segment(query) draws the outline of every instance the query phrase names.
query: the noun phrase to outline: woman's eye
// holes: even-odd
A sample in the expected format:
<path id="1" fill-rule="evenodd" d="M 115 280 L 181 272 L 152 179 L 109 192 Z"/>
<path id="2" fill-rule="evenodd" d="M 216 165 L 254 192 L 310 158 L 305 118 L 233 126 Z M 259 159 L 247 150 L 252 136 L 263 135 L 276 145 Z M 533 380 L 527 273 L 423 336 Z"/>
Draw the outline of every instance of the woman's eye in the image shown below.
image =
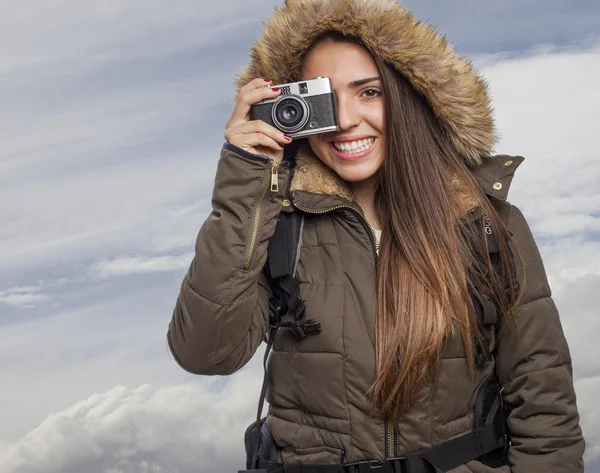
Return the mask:
<path id="1" fill-rule="evenodd" d="M 363 93 L 364 95 L 365 93 L 368 98 L 376 97 L 380 95 L 381 95 L 381 93 L 378 89 L 374 88 L 368 88 L 370 89 L 366 89 Z"/>

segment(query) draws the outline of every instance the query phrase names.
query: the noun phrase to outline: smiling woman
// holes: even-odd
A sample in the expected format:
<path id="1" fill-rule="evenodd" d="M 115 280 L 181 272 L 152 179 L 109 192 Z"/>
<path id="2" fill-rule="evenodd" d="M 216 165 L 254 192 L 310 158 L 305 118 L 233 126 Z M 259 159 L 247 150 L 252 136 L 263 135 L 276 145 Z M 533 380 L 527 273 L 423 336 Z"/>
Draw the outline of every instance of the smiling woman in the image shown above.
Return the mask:
<path id="1" fill-rule="evenodd" d="M 359 44 L 328 36 L 315 44 L 305 55 L 300 80 L 306 80 L 317 76 L 329 77 L 335 89 L 338 106 L 338 117 L 341 133 L 327 133 L 309 136 L 308 141 L 312 149 L 319 159 L 343 179 L 349 182 L 356 197 L 372 226 L 380 228 L 376 212 L 372 209 L 374 186 L 378 179 L 377 173 L 383 163 L 385 154 L 384 105 L 381 90 L 381 79 L 376 63 L 367 50 Z"/>
<path id="2" fill-rule="evenodd" d="M 381 79 L 375 62 L 366 49 L 356 43 L 345 41 L 335 41 L 328 39 L 318 43 L 306 54 L 300 80 L 306 80 L 318 75 L 329 77 L 335 89 L 338 106 L 338 115 L 339 125 L 343 133 L 329 133 L 310 136 L 308 140 L 312 149 L 322 161 L 344 179 L 352 183 L 366 181 L 373 177 L 384 161 L 384 107 L 381 95 Z"/>
<path id="3" fill-rule="evenodd" d="M 225 130 L 226 142 L 218 164 L 211 213 L 199 232 L 194 259 L 183 282 L 167 335 L 172 353 L 184 370 L 203 375 L 229 375 L 247 364 L 269 332 L 268 387 L 269 410 L 258 439 L 257 456 L 249 455 L 247 467 L 254 470 L 352 473 L 377 466 L 379 473 L 488 472 L 582 472 L 583 442 L 573 387 L 570 355 L 536 244 L 520 210 L 506 201 L 513 176 L 523 157 L 490 154 L 497 138 L 487 86 L 469 62 L 459 57 L 445 39 L 393 0 L 288 0 L 273 16 L 252 48 L 250 64 L 238 77 L 236 103 Z M 294 139 L 264 121 L 248 119 L 252 105 L 281 96 L 284 89 L 264 86 L 304 81 L 327 76 L 335 91 L 338 129 Z M 279 244 L 279 224 L 286 215 L 298 217 L 298 244 L 292 245 L 298 293 L 275 278 L 270 244 Z M 293 317 L 298 306 L 277 308 L 280 288 L 303 300 L 302 313 L 320 329 L 308 333 L 277 318 L 280 310 Z"/>

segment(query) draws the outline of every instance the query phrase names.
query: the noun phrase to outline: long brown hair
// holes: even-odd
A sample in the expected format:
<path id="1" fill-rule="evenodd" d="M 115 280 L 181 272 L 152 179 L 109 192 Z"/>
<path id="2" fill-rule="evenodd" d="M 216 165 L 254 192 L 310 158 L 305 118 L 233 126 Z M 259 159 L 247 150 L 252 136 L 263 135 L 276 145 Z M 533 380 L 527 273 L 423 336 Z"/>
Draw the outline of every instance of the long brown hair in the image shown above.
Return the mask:
<path id="1" fill-rule="evenodd" d="M 372 398 L 374 410 L 378 404 L 384 417 L 397 419 L 413 404 L 428 383 L 436 385 L 440 359 L 446 337 L 461 335 L 472 376 L 475 369 L 474 349 L 478 343 L 483 348 L 479 327 L 469 290 L 477 291 L 496 305 L 503 327 L 516 327 L 514 307 L 519 301 L 515 284 L 517 271 L 505 239 L 512 243 L 512 238 L 488 198 L 475 180 L 465 162 L 453 148 L 444 130 L 426 99 L 399 73 L 375 54 L 369 51 L 380 71 L 384 104 L 386 158 L 379 171 L 379 180 L 375 195 L 375 203 L 383 230 L 379 253 L 377 280 L 377 376 L 368 394 Z M 489 258 L 482 217 L 486 215 L 500 250 L 500 275 L 496 274 Z M 354 41 L 365 47 L 360 40 L 335 33 L 328 33 L 314 42 L 312 46 L 324 39 L 339 41 Z M 465 196 L 469 196 L 473 209 L 465 208 Z M 522 267 L 522 261 L 513 243 L 512 248 Z"/>

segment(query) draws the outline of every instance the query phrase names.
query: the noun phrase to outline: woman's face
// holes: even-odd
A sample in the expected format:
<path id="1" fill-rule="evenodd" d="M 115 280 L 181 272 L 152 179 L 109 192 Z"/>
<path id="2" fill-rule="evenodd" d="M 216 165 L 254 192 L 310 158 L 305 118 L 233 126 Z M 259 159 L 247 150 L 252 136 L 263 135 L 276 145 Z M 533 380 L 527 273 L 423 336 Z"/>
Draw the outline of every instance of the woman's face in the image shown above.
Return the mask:
<path id="1" fill-rule="evenodd" d="M 330 78 L 336 93 L 340 131 L 308 136 L 309 142 L 317 157 L 344 179 L 352 183 L 364 181 L 375 176 L 385 157 L 384 136 L 384 108 L 378 69 L 374 61 L 365 48 L 353 42 L 324 40 L 316 45 L 307 55 L 303 64 L 301 80 L 309 80 L 319 76 Z"/>

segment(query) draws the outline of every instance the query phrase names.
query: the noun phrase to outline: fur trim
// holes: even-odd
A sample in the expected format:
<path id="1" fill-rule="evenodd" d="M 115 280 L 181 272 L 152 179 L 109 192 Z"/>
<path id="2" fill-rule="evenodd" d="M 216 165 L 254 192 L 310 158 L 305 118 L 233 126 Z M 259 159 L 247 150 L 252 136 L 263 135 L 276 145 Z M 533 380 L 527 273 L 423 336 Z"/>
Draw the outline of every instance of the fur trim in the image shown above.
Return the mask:
<path id="1" fill-rule="evenodd" d="M 485 80 L 475 71 L 469 61 L 458 56 L 444 36 L 436 32 L 433 26 L 420 22 L 396 0 L 287 0 L 283 6 L 275 10 L 271 18 L 265 25 L 263 34 L 255 42 L 250 52 L 250 64 L 237 76 L 236 90 L 255 78 L 262 77 L 272 79 L 275 85 L 297 81 L 303 56 L 309 47 L 321 34 L 331 31 L 360 38 L 369 50 L 394 66 L 428 101 L 439 118 L 456 150 L 470 167 L 476 166 L 489 156 L 497 140 L 494 128 L 493 112 Z"/>
<path id="2" fill-rule="evenodd" d="M 290 186 L 290 190 L 300 190 L 318 194 L 335 195 L 349 201 L 353 201 L 353 193 L 349 184 L 340 177 L 337 173 L 327 166 L 316 156 L 307 141 L 299 148 L 297 152 L 293 178 Z"/>
<path id="3" fill-rule="evenodd" d="M 290 191 L 299 190 L 314 193 L 340 197 L 350 202 L 354 200 L 353 192 L 348 182 L 344 180 L 336 173 L 322 162 L 314 153 L 308 142 L 304 142 L 299 148 L 296 154 L 293 177 L 290 186 Z M 464 214 L 476 207 L 478 203 L 474 195 L 470 193 L 462 181 L 457 178 L 453 178 L 452 182 L 455 192 L 459 195 L 458 204 L 460 213 Z"/>

